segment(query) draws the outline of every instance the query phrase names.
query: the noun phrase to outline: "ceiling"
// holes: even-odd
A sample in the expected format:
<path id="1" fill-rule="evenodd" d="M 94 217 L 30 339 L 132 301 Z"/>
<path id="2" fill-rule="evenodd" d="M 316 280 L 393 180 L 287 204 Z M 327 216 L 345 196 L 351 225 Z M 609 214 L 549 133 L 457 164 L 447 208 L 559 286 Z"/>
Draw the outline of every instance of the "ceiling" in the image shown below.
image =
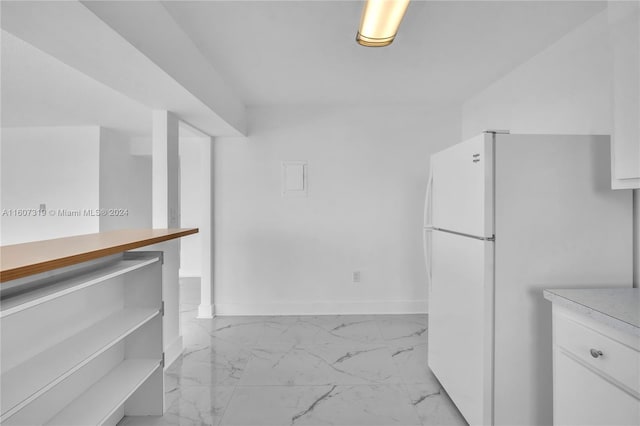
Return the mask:
<path id="1" fill-rule="evenodd" d="M 363 3 L 356 1 L 170 1 L 162 3 L 178 24 L 247 105 L 294 104 L 339 104 L 426 103 L 434 106 L 462 101 L 488 85 L 606 7 L 605 2 L 553 1 L 414 1 L 410 5 L 393 45 L 383 48 L 365 48 L 356 44 L 355 37 Z"/>
<path id="2" fill-rule="evenodd" d="M 436 107 L 460 103 L 534 55 L 606 7 L 604 2 L 553 1 L 443 2 L 412 0 L 394 44 L 384 48 L 365 48 L 356 44 L 355 38 L 362 5 L 361 1 L 171 1 L 162 3 L 164 8 L 219 75 L 246 105 L 305 104 L 418 104 Z M 92 78 L 2 30 L 2 126 L 100 125 L 121 130 L 133 135 L 149 135 L 151 105 L 146 105 Z M 151 34 L 150 27 L 159 24 L 152 19 L 139 20 L 141 32 Z M 112 19 L 125 21 L 126 7 L 114 8 Z M 159 42 L 150 36 L 160 51 Z M 181 66 L 190 67 L 186 60 Z"/>
<path id="3" fill-rule="evenodd" d="M 7 32 L 1 31 L 1 49 L 2 127 L 39 126 L 92 126 L 99 125 L 119 130 L 131 135 L 147 135 L 151 128 L 151 111 L 141 104 L 102 84 Z"/>

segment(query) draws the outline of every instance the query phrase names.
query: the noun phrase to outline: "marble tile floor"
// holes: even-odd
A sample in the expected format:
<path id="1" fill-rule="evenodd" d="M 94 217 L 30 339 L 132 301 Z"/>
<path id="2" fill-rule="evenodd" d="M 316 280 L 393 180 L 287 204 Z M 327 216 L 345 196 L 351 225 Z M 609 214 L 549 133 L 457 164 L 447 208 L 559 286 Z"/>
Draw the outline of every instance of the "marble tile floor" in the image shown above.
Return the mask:
<path id="1" fill-rule="evenodd" d="M 212 320 L 196 319 L 196 305 L 183 305 L 181 315 L 185 349 L 183 355 L 165 371 L 166 413 L 163 417 L 127 417 L 120 422 L 120 426 L 155 425 L 345 425 L 466 425 L 465 421 L 427 367 L 427 321 L 425 315 L 297 316 L 263 317 L 218 317 Z"/>

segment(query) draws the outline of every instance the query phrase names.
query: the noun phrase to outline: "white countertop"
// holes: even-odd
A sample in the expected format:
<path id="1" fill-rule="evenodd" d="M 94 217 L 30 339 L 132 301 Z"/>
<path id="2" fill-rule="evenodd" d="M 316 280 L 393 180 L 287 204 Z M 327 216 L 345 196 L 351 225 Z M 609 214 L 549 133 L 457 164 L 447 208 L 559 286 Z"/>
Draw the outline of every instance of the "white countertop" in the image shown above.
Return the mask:
<path id="1" fill-rule="evenodd" d="M 611 327 L 640 337 L 640 288 L 610 288 L 608 289 L 557 289 L 544 290 L 544 297 L 552 302 L 588 316 Z"/>

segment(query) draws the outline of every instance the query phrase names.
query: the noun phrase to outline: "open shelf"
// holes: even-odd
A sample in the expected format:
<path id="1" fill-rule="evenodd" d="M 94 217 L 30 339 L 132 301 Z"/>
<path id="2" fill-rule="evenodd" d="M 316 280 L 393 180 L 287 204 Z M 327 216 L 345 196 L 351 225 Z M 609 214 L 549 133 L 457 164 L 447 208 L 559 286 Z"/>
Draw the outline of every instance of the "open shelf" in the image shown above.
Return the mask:
<path id="1" fill-rule="evenodd" d="M 0 423 L 7 426 L 60 425 L 114 425 L 125 415 L 161 415 L 163 410 L 163 344 L 162 253 L 157 251 L 112 254 L 39 272 L 3 283 L 0 287 L 1 358 L 0 379 Z"/>
<path id="2" fill-rule="evenodd" d="M 52 418 L 47 425 L 74 426 L 99 425 L 103 423 L 124 404 L 131 395 L 160 367 L 160 359 L 126 359 L 92 386 L 84 393 Z"/>
<path id="3" fill-rule="evenodd" d="M 100 283 L 112 278 L 128 273 L 160 261 L 156 255 L 139 259 L 123 259 L 103 267 L 76 275 L 71 278 L 63 276 L 49 280 L 43 279 L 43 283 L 36 288 L 22 292 L 18 289 L 3 291 L 3 295 L 0 301 L 0 318 L 19 312 Z"/>
<path id="4" fill-rule="evenodd" d="M 160 314 L 159 309 L 143 308 L 131 308 L 118 311 L 67 339 L 60 342 L 54 346 L 28 359 L 0 375 L 0 387 L 2 395 L 2 416 L 0 420 L 4 420 L 12 415 L 110 348 L 142 326 Z"/>

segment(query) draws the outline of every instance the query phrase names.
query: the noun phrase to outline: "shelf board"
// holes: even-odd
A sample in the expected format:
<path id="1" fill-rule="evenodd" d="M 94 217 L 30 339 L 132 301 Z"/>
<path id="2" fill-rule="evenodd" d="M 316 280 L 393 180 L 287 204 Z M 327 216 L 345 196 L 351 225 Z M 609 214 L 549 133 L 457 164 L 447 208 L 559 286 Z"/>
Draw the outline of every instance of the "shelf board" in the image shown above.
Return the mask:
<path id="1" fill-rule="evenodd" d="M 60 426 L 75 426 L 100 425 L 110 417 L 160 366 L 160 359 L 126 359 L 55 416 L 46 424 Z"/>
<path id="2" fill-rule="evenodd" d="M 0 375 L 0 388 L 2 396 L 2 420 L 11 416 L 28 404 L 113 346 L 140 327 L 160 314 L 159 309 L 125 309 L 115 313 L 93 325 L 16 366 Z"/>
<path id="3" fill-rule="evenodd" d="M 186 229 L 140 229 L 120 230 L 33 242 L 4 246 L 0 246 L 0 283 L 60 268 L 146 246 L 193 234 L 198 232 L 198 228 L 188 228 Z"/>
<path id="4" fill-rule="evenodd" d="M 129 260 L 120 260 L 106 266 L 80 274 L 72 278 L 61 277 L 50 282 L 45 283 L 37 288 L 5 297 L 0 302 L 0 318 L 19 312 L 68 294 L 108 280 L 115 277 L 144 267 L 159 261 L 159 257 L 153 256 L 154 257 Z"/>

